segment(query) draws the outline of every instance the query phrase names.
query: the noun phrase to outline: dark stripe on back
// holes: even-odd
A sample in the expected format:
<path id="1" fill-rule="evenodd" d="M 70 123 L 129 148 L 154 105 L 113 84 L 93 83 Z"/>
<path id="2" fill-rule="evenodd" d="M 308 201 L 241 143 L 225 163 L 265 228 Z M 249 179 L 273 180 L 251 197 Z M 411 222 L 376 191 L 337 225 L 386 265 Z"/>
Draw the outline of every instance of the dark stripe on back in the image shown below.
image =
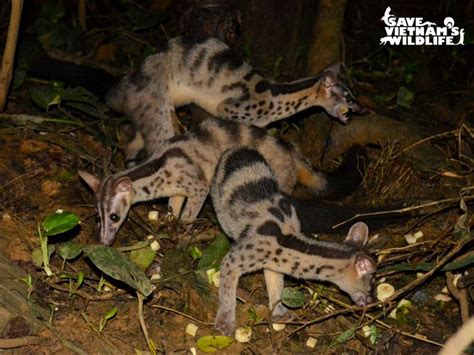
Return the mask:
<path id="1" fill-rule="evenodd" d="M 267 221 L 257 228 L 257 233 L 266 236 L 276 237 L 279 245 L 283 247 L 309 255 L 319 256 L 324 258 L 341 259 L 350 259 L 360 249 L 350 245 L 325 242 L 308 243 L 300 239 L 293 235 L 284 235 L 275 221 Z"/>
<path id="2" fill-rule="evenodd" d="M 260 142 L 263 138 L 270 137 L 271 137 L 265 129 L 255 126 L 249 126 L 251 135 L 251 138 L 254 143 L 260 143 Z"/>
<path id="3" fill-rule="evenodd" d="M 228 141 L 235 143 L 240 143 L 241 139 L 241 132 L 243 125 L 235 121 L 223 119 L 215 119 L 214 121 L 218 127 L 224 131 L 228 137 Z"/>
<path id="4" fill-rule="evenodd" d="M 207 53 L 207 49 L 206 48 L 202 48 L 197 55 L 192 65 L 192 69 L 197 71 L 202 64 Z"/>
<path id="5" fill-rule="evenodd" d="M 291 205 L 287 198 L 283 197 L 285 198 L 283 198 L 279 200 L 278 205 L 283 212 L 286 216 L 290 217 L 292 216 L 292 212 Z"/>
<path id="6" fill-rule="evenodd" d="M 252 69 L 244 76 L 244 80 L 249 81 L 250 81 L 253 76 L 258 74 L 258 71 L 256 69 Z"/>
<path id="7" fill-rule="evenodd" d="M 253 149 L 245 148 L 240 148 L 242 149 L 235 150 L 227 156 L 223 166 L 224 173 L 221 180 L 220 184 L 224 185 L 226 181 L 234 172 L 238 170 L 256 163 L 262 163 L 266 164 L 266 162 L 261 154 L 257 151 Z"/>
<path id="8" fill-rule="evenodd" d="M 249 182 L 242 185 L 235 189 L 231 195 L 229 201 L 230 205 L 233 205 L 239 201 L 243 201 L 247 203 L 256 203 L 266 199 L 268 199 L 277 194 L 279 194 L 278 186 L 276 182 L 273 178 L 264 177 L 255 181 Z"/>
<path id="9" fill-rule="evenodd" d="M 270 207 L 269 209 L 268 207 L 268 212 L 271 214 L 281 222 L 285 221 L 284 220 L 284 216 L 280 209 L 277 207 Z"/>
<path id="10" fill-rule="evenodd" d="M 190 140 L 191 138 L 192 137 L 188 134 L 181 134 L 172 137 L 166 140 L 167 143 L 172 143 L 185 142 Z"/>
<path id="11" fill-rule="evenodd" d="M 154 174 L 165 165 L 168 159 L 175 158 L 181 158 L 185 160 L 187 164 L 193 165 L 193 162 L 187 154 L 180 148 L 174 147 L 164 152 L 159 158 L 155 158 L 151 160 L 147 160 L 144 164 L 139 165 L 132 170 L 127 173 L 131 180 L 134 181 L 150 176 Z"/>
<path id="12" fill-rule="evenodd" d="M 243 59 L 238 55 L 230 48 L 227 48 L 213 55 L 209 60 L 208 67 L 209 71 L 213 71 L 214 73 L 218 73 L 222 68 L 224 66 L 231 70 L 234 70 L 242 66 L 244 63 Z"/>
<path id="13" fill-rule="evenodd" d="M 194 136 L 202 143 L 206 145 L 207 145 L 211 144 L 214 140 L 212 135 L 208 128 L 203 124 L 208 120 L 206 120 L 193 129 Z"/>
<path id="14" fill-rule="evenodd" d="M 262 80 L 257 83 L 254 90 L 258 93 L 261 93 L 265 91 L 270 90 L 272 96 L 276 96 L 282 94 L 289 94 L 297 92 L 311 87 L 320 80 L 321 76 L 316 76 L 301 80 L 296 82 L 286 83 L 271 83 L 266 80 Z"/>

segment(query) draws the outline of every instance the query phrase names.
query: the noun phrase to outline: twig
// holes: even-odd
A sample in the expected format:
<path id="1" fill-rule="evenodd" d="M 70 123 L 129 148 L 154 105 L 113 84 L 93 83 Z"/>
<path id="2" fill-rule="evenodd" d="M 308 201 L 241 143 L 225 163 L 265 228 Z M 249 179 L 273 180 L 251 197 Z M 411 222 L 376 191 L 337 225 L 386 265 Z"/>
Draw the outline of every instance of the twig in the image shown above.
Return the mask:
<path id="1" fill-rule="evenodd" d="M 460 303 L 460 308 L 461 318 L 463 323 L 467 322 L 469 318 L 469 310 L 467 293 L 467 289 L 458 289 L 454 283 L 454 277 L 452 272 L 446 272 L 446 279 L 447 287 L 450 292 L 456 299 Z"/>
<path id="2" fill-rule="evenodd" d="M 390 214 L 402 214 L 410 211 L 414 211 L 422 209 L 428 207 L 436 206 L 445 203 L 458 202 L 460 198 L 447 198 L 449 199 L 444 199 L 423 204 L 415 206 L 408 207 L 400 209 L 390 210 L 368 213 L 357 214 L 350 218 L 333 226 L 332 225 L 332 229 L 337 229 L 344 225 L 362 217 L 375 216 L 384 216 Z M 466 201 L 474 199 L 474 196 L 466 196 L 465 199 Z"/>
<path id="3" fill-rule="evenodd" d="M 401 154 L 406 151 L 415 147 L 416 146 L 434 139 L 441 138 L 447 138 L 455 135 L 456 134 L 456 130 L 451 130 L 453 131 L 449 131 L 437 134 L 420 140 L 408 146 L 401 150 L 398 154 Z"/>
<path id="4" fill-rule="evenodd" d="M 187 314 L 171 308 L 165 306 L 157 305 L 153 305 L 150 307 L 165 310 L 170 312 L 175 313 L 182 316 L 192 320 L 198 323 L 206 325 L 214 325 L 214 322 L 206 322 L 193 317 Z"/>
<path id="5" fill-rule="evenodd" d="M 144 296 L 138 291 L 135 293 L 137 294 L 138 302 L 138 315 L 139 321 L 149 349 L 152 354 L 156 354 L 156 349 L 153 340 L 150 338 L 144 318 L 143 307 Z"/>
<path id="6" fill-rule="evenodd" d="M 10 19 L 5 47 L 3 54 L 2 65 L 0 73 L 0 112 L 3 112 L 6 102 L 9 88 L 12 77 L 13 66 L 16 47 L 20 24 L 22 8 L 23 6 L 23 0 L 11 0 L 11 12 Z"/>

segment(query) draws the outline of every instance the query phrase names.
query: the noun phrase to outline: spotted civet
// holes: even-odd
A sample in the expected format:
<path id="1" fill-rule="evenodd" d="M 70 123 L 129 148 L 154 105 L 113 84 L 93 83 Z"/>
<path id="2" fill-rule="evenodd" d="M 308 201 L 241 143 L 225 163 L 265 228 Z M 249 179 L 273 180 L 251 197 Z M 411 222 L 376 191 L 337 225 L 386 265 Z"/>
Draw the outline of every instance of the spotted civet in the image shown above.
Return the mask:
<path id="1" fill-rule="evenodd" d="M 284 274 L 298 278 L 330 281 L 349 294 L 354 302 L 360 306 L 372 302 L 371 290 L 376 266 L 374 259 L 364 248 L 368 238 L 368 228 L 364 223 L 358 222 L 352 226 L 343 244 L 316 240 L 303 235 L 300 230 L 300 223 L 294 207 L 280 190 L 279 185 L 270 165 L 258 151 L 244 147 L 230 149 L 221 157 L 211 184 L 211 196 L 218 220 L 224 232 L 236 242 L 221 263 L 219 295 L 219 306 L 215 323 L 216 328 L 226 335 L 231 335 L 235 328 L 236 291 L 240 275 L 263 269 L 269 300 L 269 306 L 273 311 L 272 315 L 275 320 L 281 319 L 289 310 L 280 302 Z"/>
<path id="2" fill-rule="evenodd" d="M 181 217 L 181 221 L 190 222 L 196 218 L 208 193 L 209 185 L 219 158 L 226 149 L 247 144 L 256 149 L 263 155 L 274 170 L 279 189 L 287 194 L 291 194 L 297 182 L 314 190 L 315 193 L 335 190 L 344 182 L 345 176 L 338 177 L 338 172 L 332 173 L 330 178 L 324 174 L 313 170 L 309 164 L 294 147 L 268 134 L 265 129 L 228 120 L 209 118 L 201 123 L 196 130 L 168 139 L 145 161 L 134 167 L 107 177 L 102 181 L 91 174 L 81 171 L 80 176 L 95 191 L 97 208 L 100 219 L 100 241 L 106 245 L 111 245 L 114 241 L 118 230 L 124 221 L 131 205 L 138 202 L 153 200 L 162 197 L 173 197 L 170 206 L 174 214 Z M 185 197 L 187 201 L 181 212 Z"/>
<path id="3" fill-rule="evenodd" d="M 171 39 L 164 48 L 156 54 L 149 56 L 137 71 L 124 77 L 108 94 L 107 102 L 114 110 L 125 113 L 134 123 L 137 129 L 137 134 L 127 147 L 126 158 L 128 162 L 134 162 L 140 150 L 144 148 L 150 153 L 165 140 L 176 134 L 172 117 L 175 107 L 192 103 L 196 104 L 214 116 L 248 123 L 261 127 L 282 119 L 313 106 L 322 106 L 331 116 L 339 118 L 343 123 L 347 121 L 349 112 L 364 113 L 365 111 L 344 84 L 338 80 L 339 64 L 332 65 L 317 75 L 286 83 L 278 83 L 262 76 L 224 43 L 214 38 L 194 40 L 184 37 Z"/>

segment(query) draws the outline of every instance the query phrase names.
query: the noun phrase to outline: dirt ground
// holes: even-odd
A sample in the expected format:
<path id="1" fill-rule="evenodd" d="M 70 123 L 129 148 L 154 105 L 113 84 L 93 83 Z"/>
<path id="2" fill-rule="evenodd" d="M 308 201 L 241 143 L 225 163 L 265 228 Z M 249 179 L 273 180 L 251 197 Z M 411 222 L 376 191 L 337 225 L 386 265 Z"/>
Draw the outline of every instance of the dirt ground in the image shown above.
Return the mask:
<path id="1" fill-rule="evenodd" d="M 366 104 L 374 111 L 396 120 L 398 124 L 423 132 L 416 141 L 405 147 L 395 139 L 382 145 L 372 144 L 368 146 L 364 181 L 354 194 L 341 202 L 349 204 L 378 206 L 383 210 L 402 204 L 410 213 L 403 218 L 386 220 L 372 234 L 369 246 L 379 262 L 376 285 L 389 282 L 400 293 L 389 302 L 364 310 L 351 308 L 351 300 L 332 285 L 286 279 L 286 285 L 300 288 L 305 296 L 304 306 L 294 310 L 295 318 L 279 331 L 272 329 L 262 273 L 243 276 L 238 290 L 237 321 L 240 326 L 250 326 L 253 333 L 249 343 L 234 342 L 218 353 L 227 354 L 313 353 L 324 354 L 406 353 L 435 354 L 446 340 L 462 324 L 461 308 L 467 306 L 472 315 L 474 297 L 473 262 L 472 227 L 474 140 L 474 114 L 471 66 L 470 79 L 446 87 L 445 82 L 437 82 L 427 89 L 413 88 L 417 95 L 409 108 L 401 108 L 390 95 L 397 91 L 396 77 L 385 82 L 366 77 L 367 67 L 358 66 L 354 72 Z M 26 302 L 48 311 L 50 315 L 38 317 L 42 330 L 36 335 L 18 317 L 3 330 L 2 339 L 36 336 L 29 345 L 8 351 L 12 353 L 136 353 L 149 350 L 137 316 L 137 298 L 129 288 L 108 278 L 108 290 L 96 291 L 101 274 L 83 255 L 64 264 L 57 254 L 52 255 L 51 263 L 54 273 L 84 274 L 84 282 L 77 293 L 70 294 L 69 281 L 56 276 L 48 278 L 43 269 L 33 266 L 32 253 L 39 245 L 37 226 L 48 215 L 60 209 L 78 214 L 81 224 L 59 240 L 50 237 L 52 244 L 69 239 L 87 245 L 96 243 L 94 197 L 78 176 L 79 169 L 104 173 L 123 170 L 123 119 L 106 112 L 107 119 L 92 119 L 80 112 L 65 108 L 51 107 L 49 114 L 30 101 L 29 88 L 45 83 L 29 79 L 11 94 L 7 110 L 0 122 L 0 250 L 26 275 L 32 275 L 31 298 Z M 152 295 L 145 301 L 144 316 L 150 335 L 159 353 L 189 353 L 194 348 L 201 352 L 196 342 L 203 336 L 219 334 L 212 327 L 218 304 L 218 289 L 197 271 L 197 260 L 193 260 L 190 250 L 194 246 L 204 251 L 220 230 L 213 221 L 212 208 L 208 202 L 191 232 L 167 218 L 165 200 L 135 206 L 131 215 L 120 231 L 116 247 L 131 245 L 151 234 L 159 239 L 160 249 L 156 261 L 161 267 L 161 276 Z M 311 160 L 311 148 L 303 145 L 309 140 L 307 128 L 322 118 L 328 126 L 337 125 L 326 117 L 297 117 L 293 125 L 272 127 L 280 135 L 292 138 Z M 118 308 L 116 316 L 107 322 L 102 332 L 96 329 L 102 318 L 113 306 Z M 461 277 L 461 283 L 455 294 L 446 288 L 452 277 Z M 159 210 L 159 221 L 148 221 L 149 210 Z M 195 336 L 188 334 L 186 329 L 191 322 L 199 327 Z M 185 109 L 178 113 L 183 123 L 189 122 L 189 111 Z M 436 80 L 423 72 L 415 78 L 425 81 Z M 400 56 L 396 65 L 402 67 L 410 56 Z M 407 236 L 421 236 L 414 245 L 407 242 Z M 371 326 L 372 336 L 365 337 L 362 327 Z M 402 299 L 410 301 L 410 306 L 397 307 Z M 315 348 L 307 345 L 310 338 L 318 340 Z M 375 97 L 382 92 L 387 94 L 382 103 Z M 429 204 L 420 210 L 409 207 L 420 204 Z M 23 295 L 29 286 L 25 283 L 20 283 Z M 343 235 L 327 237 L 342 241 Z M 447 265 L 452 267 L 448 270 L 438 270 Z M 343 128 L 350 131 L 353 122 Z M 462 209 L 464 201 L 468 213 Z"/>

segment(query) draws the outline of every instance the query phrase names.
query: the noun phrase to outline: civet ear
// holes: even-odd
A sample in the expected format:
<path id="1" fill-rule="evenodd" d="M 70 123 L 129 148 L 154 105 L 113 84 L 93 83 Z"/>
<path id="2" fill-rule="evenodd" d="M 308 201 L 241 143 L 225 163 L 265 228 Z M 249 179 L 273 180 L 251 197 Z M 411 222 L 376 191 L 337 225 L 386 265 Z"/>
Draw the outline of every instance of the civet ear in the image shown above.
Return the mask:
<path id="1" fill-rule="evenodd" d="M 95 193 L 98 191 L 101 183 L 101 180 L 93 175 L 87 172 L 79 170 L 79 175 L 83 180 L 93 191 Z"/>
<path id="2" fill-rule="evenodd" d="M 368 227 L 365 223 L 361 222 L 356 222 L 350 229 L 345 239 L 345 243 L 361 246 L 367 245 L 369 233 Z"/>

